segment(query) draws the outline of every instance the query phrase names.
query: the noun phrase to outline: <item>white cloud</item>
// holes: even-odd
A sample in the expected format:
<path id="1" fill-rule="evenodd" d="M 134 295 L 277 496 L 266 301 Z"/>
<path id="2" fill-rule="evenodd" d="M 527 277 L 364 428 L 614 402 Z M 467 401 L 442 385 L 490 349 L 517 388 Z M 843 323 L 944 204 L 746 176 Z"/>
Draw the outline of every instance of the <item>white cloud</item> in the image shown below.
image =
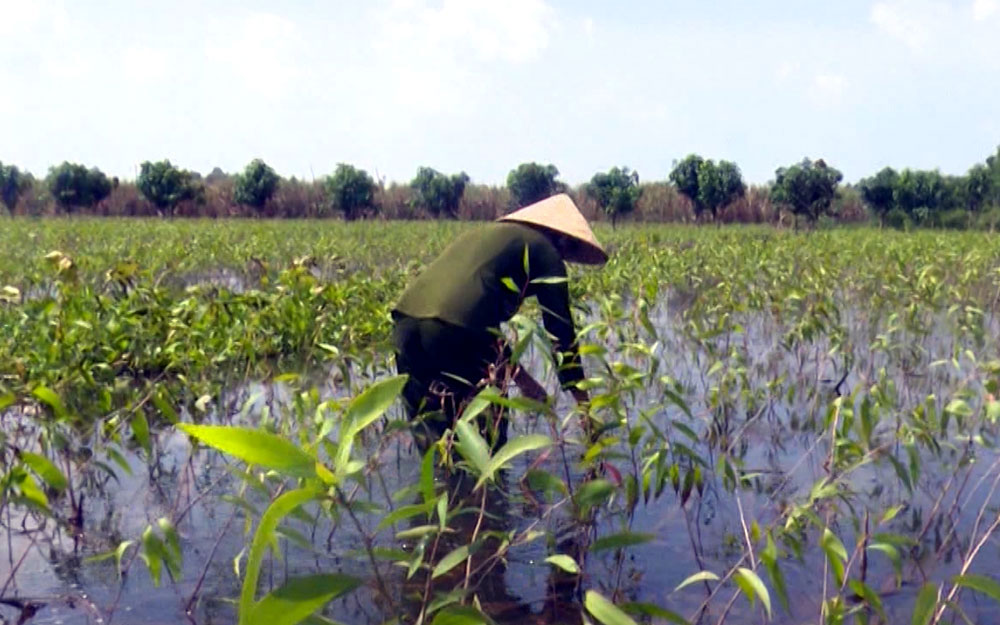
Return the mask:
<path id="1" fill-rule="evenodd" d="M 169 70 L 170 64 L 169 54 L 165 50 L 141 46 L 135 46 L 127 49 L 122 55 L 122 71 L 125 78 L 137 82 L 155 82 L 165 77 Z"/>
<path id="2" fill-rule="evenodd" d="M 783 81 L 789 78 L 798 72 L 801 68 L 801 63 L 794 61 L 783 61 L 777 68 L 775 71 L 775 76 L 779 81 Z"/>
<path id="3" fill-rule="evenodd" d="M 875 3 L 870 11 L 870 20 L 878 27 L 890 35 L 901 40 L 913 49 L 920 49 L 930 43 L 941 28 L 950 21 L 953 11 L 949 4 L 933 0 L 889 0 Z"/>
<path id="4" fill-rule="evenodd" d="M 811 95 L 815 101 L 825 104 L 835 104 L 842 100 L 849 83 L 844 75 L 838 74 L 821 73 L 815 76 L 811 88 Z"/>
<path id="5" fill-rule="evenodd" d="M 972 9 L 973 16 L 976 21 L 982 21 L 990 18 L 1000 10 L 1000 1 L 996 0 L 973 0 Z"/>
<path id="6" fill-rule="evenodd" d="M 594 37 L 595 27 L 595 20 L 591 17 L 586 17 L 582 22 L 582 29 L 585 35 L 588 39 L 592 39 Z"/>
<path id="7" fill-rule="evenodd" d="M 65 9 L 60 2 L 45 0 L 0 0 L 0 35 L 5 37 L 21 34 L 32 34 L 37 28 L 43 28 L 57 32 L 65 30 L 68 20 Z"/>
<path id="8" fill-rule="evenodd" d="M 378 30 L 373 43 L 380 69 L 388 78 L 380 87 L 387 102 L 406 102 L 407 117 L 422 114 L 472 114 L 475 100 L 491 88 L 489 76 L 503 71 L 506 66 L 520 66 L 539 58 L 548 45 L 554 28 L 554 10 L 543 0 L 444 0 L 436 4 L 425 0 L 394 0 L 389 6 L 375 14 Z M 399 118 L 399 109 L 394 107 L 392 115 Z"/>
<path id="9" fill-rule="evenodd" d="M 279 15 L 262 12 L 254 12 L 245 16 L 234 29 L 230 23 L 219 24 L 220 34 L 206 46 L 206 56 L 210 62 L 220 65 L 224 73 L 234 73 L 242 78 L 245 87 L 263 94 L 279 94 L 283 87 L 301 76 L 301 71 L 296 62 L 297 30 L 294 22 Z"/>
<path id="10" fill-rule="evenodd" d="M 513 63 L 523 63 L 536 59 L 548 45 L 554 11 L 544 0 L 508 0 L 504 2 L 489 0 L 445 0 L 435 7 L 422 0 L 396 0 L 382 15 L 384 41 L 401 54 L 406 54 L 412 51 L 458 57 L 470 54 L 482 61 L 505 61 Z"/>

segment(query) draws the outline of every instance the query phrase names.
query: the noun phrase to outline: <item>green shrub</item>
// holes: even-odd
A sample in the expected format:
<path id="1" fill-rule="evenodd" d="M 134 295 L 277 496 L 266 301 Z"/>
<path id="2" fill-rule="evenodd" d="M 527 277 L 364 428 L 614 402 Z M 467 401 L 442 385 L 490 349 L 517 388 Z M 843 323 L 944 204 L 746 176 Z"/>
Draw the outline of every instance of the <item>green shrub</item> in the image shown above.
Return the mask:
<path id="1" fill-rule="evenodd" d="M 1000 205 L 993 205 L 985 208 L 974 216 L 973 220 L 974 228 L 982 230 L 992 231 L 1000 230 Z"/>
<path id="2" fill-rule="evenodd" d="M 899 208 L 893 208 L 885 214 L 884 222 L 887 227 L 894 228 L 900 230 L 911 230 L 913 227 L 913 221 L 905 211 Z"/>
<path id="3" fill-rule="evenodd" d="M 373 178 L 364 170 L 356 168 L 352 165 L 341 163 L 337 167 L 334 173 L 325 180 L 325 186 L 331 207 L 336 211 L 341 211 L 346 220 L 353 220 L 363 216 L 367 213 L 374 213 L 377 209 L 374 198 L 377 187 Z"/>
<path id="4" fill-rule="evenodd" d="M 565 185 L 555 180 L 559 175 L 558 169 L 552 164 L 544 165 L 532 162 L 520 164 L 516 169 L 509 172 L 507 182 L 515 208 L 523 207 L 547 198 L 565 190 Z"/>
<path id="5" fill-rule="evenodd" d="M 633 212 L 641 194 L 639 183 L 638 174 L 626 167 L 613 167 L 608 173 L 596 173 L 586 188 L 586 194 L 595 199 L 604 213 L 611 218 L 613 226 L 619 217 Z"/>
<path id="6" fill-rule="evenodd" d="M 963 230 L 969 228 L 971 221 L 971 213 L 963 209 L 954 209 L 952 210 L 943 211 L 937 215 L 935 220 L 938 227 L 948 229 Z"/>
<path id="7" fill-rule="evenodd" d="M 434 217 L 457 218 L 460 203 L 466 187 L 470 179 L 464 172 L 448 176 L 429 167 L 420 167 L 411 184 L 413 195 L 411 202 L 414 207 L 422 208 Z"/>
<path id="8" fill-rule="evenodd" d="M 271 199 L 278 187 L 280 178 L 276 172 L 261 159 L 254 159 L 246 167 L 242 173 L 237 175 L 235 181 L 233 199 L 239 204 L 252 207 L 259 210 Z"/>
<path id="9" fill-rule="evenodd" d="M 112 184 L 105 174 L 95 167 L 88 170 L 84 165 L 74 163 L 64 162 L 58 166 L 50 169 L 48 180 L 49 190 L 59 206 L 68 212 L 72 212 L 80 208 L 87 208 L 91 209 L 98 203 L 109 195 L 112 189 Z"/>
<path id="10" fill-rule="evenodd" d="M 144 197 L 160 210 L 171 216 L 180 202 L 197 199 L 202 193 L 201 186 L 196 180 L 192 172 L 175 167 L 168 159 L 153 163 L 148 161 L 142 163 L 136 185 Z"/>

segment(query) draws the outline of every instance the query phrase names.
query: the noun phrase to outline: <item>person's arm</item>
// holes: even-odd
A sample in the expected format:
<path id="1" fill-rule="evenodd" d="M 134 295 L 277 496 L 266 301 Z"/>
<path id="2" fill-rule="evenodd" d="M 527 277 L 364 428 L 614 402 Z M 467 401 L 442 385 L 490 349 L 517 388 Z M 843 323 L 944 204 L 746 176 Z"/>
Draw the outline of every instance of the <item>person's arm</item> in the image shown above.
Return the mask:
<path id="1" fill-rule="evenodd" d="M 523 368 L 519 366 L 515 369 L 514 380 L 524 396 L 537 402 L 544 403 L 548 400 L 548 395 L 543 386 Z"/>
<path id="2" fill-rule="evenodd" d="M 589 395 L 587 391 L 574 387 L 570 388 L 570 392 L 578 404 L 586 404 L 590 402 Z"/>

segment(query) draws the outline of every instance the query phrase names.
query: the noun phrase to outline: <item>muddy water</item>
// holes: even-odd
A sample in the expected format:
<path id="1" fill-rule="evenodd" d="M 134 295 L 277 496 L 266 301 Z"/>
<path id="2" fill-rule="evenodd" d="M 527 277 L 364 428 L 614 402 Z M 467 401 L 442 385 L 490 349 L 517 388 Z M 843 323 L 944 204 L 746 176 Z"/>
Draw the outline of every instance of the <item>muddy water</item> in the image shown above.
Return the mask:
<path id="1" fill-rule="evenodd" d="M 630 513 L 604 514 L 588 537 L 568 534 L 566 516 L 556 512 L 537 527 L 538 509 L 511 478 L 523 474 L 530 459 L 521 457 L 502 487 L 510 496 L 490 496 L 491 530 L 542 528 L 558 538 L 556 548 L 541 540 L 512 550 L 506 566 L 481 579 L 479 599 L 487 610 L 503 622 L 572 622 L 578 612 L 579 590 L 561 585 L 543 559 L 554 550 L 572 552 L 597 536 L 627 530 L 654 534 L 654 541 L 622 552 L 609 551 L 586 554 L 584 586 L 626 600 L 653 602 L 687 616 L 694 615 L 707 595 L 701 586 L 673 593 L 675 585 L 701 568 L 722 573 L 742 554 L 740 514 L 764 525 L 778 518 L 782 505 L 805 494 L 825 474 L 829 450 L 806 421 L 822 422 L 829 400 L 839 391 L 872 386 L 881 368 L 896 385 L 898 415 L 908 411 L 932 393 L 943 403 L 958 387 L 981 388 L 979 374 L 945 319 L 932 319 L 928 336 L 896 335 L 895 343 L 915 348 L 891 351 L 872 348 L 874 338 L 887 330 L 863 309 L 843 313 L 849 328 L 845 343 L 853 364 L 845 370 L 843 356 L 827 357 L 827 340 L 790 350 L 779 344 L 788 329 L 766 315 L 747 315 L 737 320 L 743 331 L 711 340 L 738 354 L 751 388 L 765 390 L 749 404 L 745 398 L 734 399 L 732 436 L 740 441 L 744 470 L 759 474 L 752 488 L 739 491 L 739 501 L 712 473 L 707 474 L 704 491 L 682 507 L 671 489 Z M 9 603 L 16 602 L 35 610 L 27 623 L 234 623 L 233 600 L 240 590 L 233 566 L 247 540 L 242 512 L 221 497 L 240 490 L 239 467 L 212 451 L 192 451 L 187 439 L 171 430 L 156 432 L 152 461 L 137 450 L 123 450 L 128 470 L 109 462 L 115 477 L 94 468 L 84 489 L 83 534 L 9 515 L 0 549 L 0 583 L 6 582 L 0 614 L 11 623 L 31 613 Z M 347 523 L 290 521 L 286 558 L 265 564 L 263 580 L 276 586 L 288 575 L 337 571 L 370 577 L 358 532 Z M 923 456 L 921 485 L 912 496 L 901 486 L 889 463 L 872 464 L 853 474 L 850 483 L 863 505 L 878 514 L 894 504 L 906 506 L 888 530 L 911 536 L 943 490 L 958 491 L 951 480 L 957 453 Z M 681 382 L 695 419 L 690 423 L 704 439 L 713 410 L 709 401 L 715 381 L 706 375 L 714 359 L 682 336 L 680 319 L 666 308 L 655 315 L 660 363 L 652 380 L 666 374 Z M 182 515 L 183 574 L 155 588 L 144 564 L 127 551 L 121 581 L 113 560 L 88 561 L 126 539 L 135 539 L 160 517 Z M 824 558 L 814 543 L 806 542 L 803 561 L 788 559 L 782 563 L 791 601 L 787 613 L 774 598 L 776 623 L 816 622 L 822 595 Z M 868 583 L 881 592 L 891 622 L 908 622 L 920 576 L 943 581 L 958 572 L 961 558 L 950 549 L 938 560 L 920 563 L 921 574 L 908 567 L 906 584 L 897 589 L 887 560 L 871 558 Z M 372 437 L 370 451 L 381 450 L 382 468 L 368 486 L 372 502 L 386 508 L 412 502 L 390 500 L 386 495 L 414 482 L 421 460 L 405 434 L 393 434 L 390 438 Z M 250 385 L 234 389 L 218 401 L 210 421 L 255 424 L 264 414 L 280 414 L 289 399 L 286 387 Z M 1000 503 L 990 490 L 998 456 L 980 453 L 970 470 L 954 518 L 957 534 L 967 540 L 981 506 Z M 379 623 L 408 609 L 405 600 L 390 614 L 368 587 L 330 605 L 325 614 L 343 623 Z M 966 592 L 961 604 L 973 622 L 1000 622 L 996 605 Z M 969 572 L 989 573 L 1000 570 L 1000 549 L 990 540 Z M 2 419 L 5 433 L 31 439 L 31 416 L 8 412 Z M 762 614 L 739 597 L 725 621 L 729 623 L 758 623 Z M 654 384 L 633 400 L 629 418 L 661 400 L 662 388 Z M 997 320 L 987 320 L 986 346 L 973 346 L 975 353 L 997 356 Z M 647 359 L 627 356 L 613 335 L 601 340 L 631 365 L 646 371 Z M 515 433 L 550 432 L 544 420 L 527 418 L 512 425 Z M 716 623 L 732 591 L 726 591 L 703 616 L 704 623 Z M 684 415 L 670 405 L 652 417 L 661 428 Z M 322 394 L 335 397 L 347 392 L 337 377 L 323 380 Z M 850 551 L 857 529 L 844 522 L 834 527 Z M 390 587 L 410 588 L 402 571 L 386 569 Z M 632 471 L 625 448 L 623 458 L 611 462 L 621 474 Z M 949 528 L 937 526 L 925 538 L 932 546 Z M 544 467 L 561 475 L 564 467 L 553 454 Z M 542 378 L 541 358 L 529 352 L 529 366 Z M 896 421 L 886 416 L 881 434 L 889 437 Z M 390 531 L 381 532 L 379 545 L 394 545 Z M 379 519 L 361 515 L 366 530 L 372 530 Z M 703 444 L 697 451 L 714 460 L 713 451 Z M 956 364 L 932 364 L 959 354 Z M 264 501 L 247 497 L 262 511 Z"/>

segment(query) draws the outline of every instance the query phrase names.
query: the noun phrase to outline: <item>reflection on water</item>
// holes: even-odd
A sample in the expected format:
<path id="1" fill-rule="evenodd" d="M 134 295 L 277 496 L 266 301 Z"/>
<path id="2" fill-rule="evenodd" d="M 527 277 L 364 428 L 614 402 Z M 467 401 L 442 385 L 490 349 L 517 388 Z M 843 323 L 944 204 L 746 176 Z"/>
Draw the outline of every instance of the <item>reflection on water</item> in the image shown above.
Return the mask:
<path id="1" fill-rule="evenodd" d="M 677 419 L 691 424 L 700 442 L 679 438 L 710 459 L 703 490 L 682 507 L 671 489 L 628 512 L 619 507 L 581 525 L 517 482 L 533 458 L 519 458 L 503 481 L 483 496 L 458 474 L 438 477 L 466 502 L 437 551 L 437 559 L 475 536 L 482 542 L 467 566 L 456 567 L 442 579 L 474 591 L 484 609 L 500 623 L 579 623 L 582 592 L 592 588 L 619 601 L 652 602 L 684 615 L 697 614 L 708 593 L 701 585 L 673 594 L 676 585 L 696 570 L 726 571 L 743 550 L 740 508 L 746 518 L 768 524 L 827 473 L 828 445 L 819 443 L 819 429 L 832 397 L 889 380 L 895 385 L 896 413 L 882 415 L 877 436 L 889 440 L 898 418 L 933 394 L 940 405 L 960 387 L 982 390 L 981 371 L 962 353 L 968 339 L 957 338 L 945 318 L 930 319 L 926 336 L 888 327 L 877 312 L 851 308 L 840 313 L 848 331 L 836 356 L 829 358 L 830 338 L 783 346 L 791 327 L 768 315 L 744 315 L 736 320 L 741 329 L 704 342 L 706 347 L 694 348 L 679 317 L 665 309 L 653 316 L 659 339 L 651 354 L 660 360 L 647 388 L 629 399 L 628 418 L 663 400 L 662 375 L 681 382 L 694 419 L 687 421 L 679 408 L 669 404 L 648 417 L 667 431 Z M 83 485 L 73 496 L 82 509 L 83 531 L 15 516 L 2 520 L 7 533 L 0 544 L 0 583 L 6 583 L 0 613 L 8 622 L 53 623 L 148 623 L 234 623 L 239 583 L 233 571 L 248 530 L 240 507 L 220 497 L 240 491 L 239 466 L 210 451 L 192 451 L 187 438 L 167 428 L 155 434 L 151 461 L 140 450 L 123 448 L 121 462 L 83 463 L 83 455 L 101 433 L 90 432 L 71 442 L 65 460 L 83 471 Z M 921 477 L 912 496 L 902 487 L 889 463 L 873 463 L 852 473 L 849 484 L 861 505 L 877 512 L 901 504 L 901 513 L 884 529 L 918 538 L 929 556 L 908 568 L 906 583 L 897 588 L 889 560 L 873 558 L 867 563 L 869 584 L 882 592 L 890 622 L 908 621 L 921 576 L 941 581 L 958 572 L 958 549 L 971 533 L 981 506 L 997 502 L 989 488 L 998 457 L 982 452 L 960 477 L 961 491 L 953 477 L 962 448 L 921 459 Z M 275 587 L 287 576 L 316 572 L 368 573 L 358 529 L 319 516 L 318 521 L 291 520 L 281 543 L 288 557 L 268 561 L 261 577 Z M 114 559 L 88 560 L 138 535 L 161 516 L 178 517 L 184 555 L 181 576 L 156 588 L 132 548 L 121 563 L 127 571 L 120 581 Z M 402 504 L 388 495 L 414 482 L 421 460 L 406 434 L 395 431 L 368 441 L 382 468 L 364 491 L 369 503 L 388 509 Z M 802 558 L 782 561 L 790 599 L 789 610 L 776 609 L 774 623 L 794 623 L 817 620 L 823 595 L 823 552 L 806 540 Z M 278 415 L 292 398 L 282 384 L 249 384 L 221 397 L 209 419 L 229 423 L 254 423 L 266 415 Z M 330 605 L 326 614 L 344 623 L 382 623 L 387 615 L 375 592 L 366 587 Z M 427 572 L 385 567 L 403 614 L 412 616 L 423 602 Z M 752 477 L 748 488 L 732 493 L 715 472 L 719 448 L 728 448 Z M 718 378 L 707 373 L 719 358 L 741 368 L 746 387 L 755 391 L 720 399 Z M 623 531 L 652 533 L 653 541 L 625 550 L 590 550 L 595 537 Z M 38 437 L 31 416 L 8 411 L 3 417 L 3 430 L 13 443 Z M 973 622 L 1000 622 L 995 605 L 966 592 L 961 603 Z M 633 353 L 613 333 L 599 338 L 617 357 L 643 371 L 650 367 L 650 356 Z M 569 554 L 584 567 L 580 577 L 564 574 L 544 561 L 552 552 Z M 1000 571 L 1000 550 L 989 542 L 969 572 Z M 727 615 L 727 623 L 759 623 L 761 614 L 740 598 Z M 494 557 L 504 538 L 534 529 L 547 537 L 514 546 L 501 558 Z M 998 354 L 998 320 L 989 317 L 984 346 L 975 346 L 976 353 Z M 550 432 L 543 418 L 526 418 L 513 424 L 512 433 Z M 620 456 L 608 459 L 612 471 L 627 475 L 635 469 L 623 443 Z M 341 375 L 330 375 L 321 391 L 327 397 L 347 394 Z M 862 528 L 844 524 L 835 528 L 849 550 Z M 711 603 L 701 622 L 715 623 L 728 599 Z M 392 527 L 377 533 L 379 545 L 415 548 L 395 541 Z M 564 469 L 554 453 L 540 466 L 558 474 Z M 542 359 L 529 352 L 529 369 L 543 379 Z M 955 507 L 928 526 L 934 505 Z M 361 516 L 362 530 L 374 533 L 379 518 Z M 260 510 L 265 502 L 250 492 L 246 500 Z M 889 347 L 872 348 L 886 334 Z"/>

